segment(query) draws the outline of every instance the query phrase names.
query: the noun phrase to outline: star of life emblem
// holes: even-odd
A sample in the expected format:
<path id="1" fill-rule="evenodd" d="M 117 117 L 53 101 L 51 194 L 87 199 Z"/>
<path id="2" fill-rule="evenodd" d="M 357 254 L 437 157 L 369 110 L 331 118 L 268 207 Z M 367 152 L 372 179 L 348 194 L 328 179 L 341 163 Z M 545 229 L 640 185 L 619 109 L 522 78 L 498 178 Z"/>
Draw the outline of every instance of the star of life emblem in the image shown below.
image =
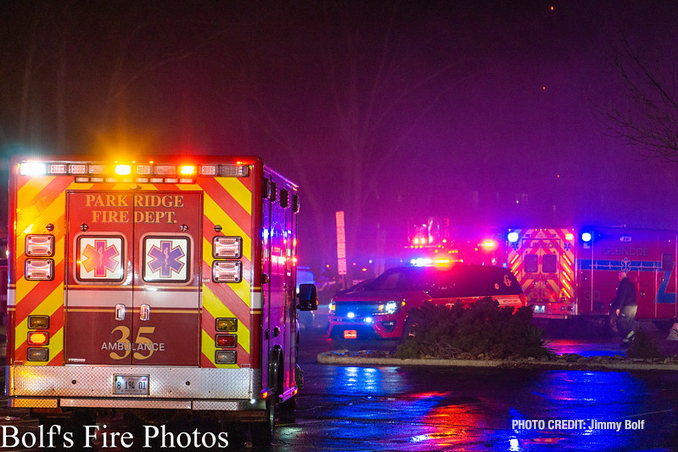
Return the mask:
<path id="1" fill-rule="evenodd" d="M 78 279 L 85 280 L 120 281 L 123 277 L 122 253 L 123 247 L 123 239 L 120 237 L 81 237 L 79 240 Z"/>
<path id="2" fill-rule="evenodd" d="M 146 281 L 184 282 L 188 280 L 188 272 L 187 257 L 189 249 L 189 240 L 186 238 L 145 238 L 144 245 L 145 254 L 143 279 Z"/>
<path id="3" fill-rule="evenodd" d="M 627 273 L 631 271 L 631 262 L 628 258 L 624 258 L 623 262 L 622 260 L 621 263 L 621 271 Z"/>

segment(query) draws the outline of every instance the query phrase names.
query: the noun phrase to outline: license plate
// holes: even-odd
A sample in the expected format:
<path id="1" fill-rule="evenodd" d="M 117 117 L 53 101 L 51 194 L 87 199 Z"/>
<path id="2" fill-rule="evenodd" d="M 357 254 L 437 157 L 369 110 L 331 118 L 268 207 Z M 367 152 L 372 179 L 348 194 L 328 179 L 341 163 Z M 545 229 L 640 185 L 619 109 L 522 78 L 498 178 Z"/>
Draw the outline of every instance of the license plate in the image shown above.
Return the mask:
<path id="1" fill-rule="evenodd" d="M 357 331 L 355 330 L 345 330 L 343 334 L 344 339 L 357 339 Z"/>
<path id="2" fill-rule="evenodd" d="M 139 376 L 121 375 L 114 375 L 114 394 L 131 395 L 149 395 L 149 381 L 150 379 L 148 375 Z"/>

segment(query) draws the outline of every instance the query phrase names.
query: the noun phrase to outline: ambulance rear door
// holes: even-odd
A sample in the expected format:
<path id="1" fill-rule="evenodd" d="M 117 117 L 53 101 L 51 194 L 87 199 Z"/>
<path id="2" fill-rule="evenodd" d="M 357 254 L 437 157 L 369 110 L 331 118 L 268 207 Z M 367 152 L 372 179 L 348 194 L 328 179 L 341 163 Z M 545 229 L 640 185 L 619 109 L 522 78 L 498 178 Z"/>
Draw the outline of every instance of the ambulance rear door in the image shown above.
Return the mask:
<path id="1" fill-rule="evenodd" d="M 67 193 L 68 231 L 67 241 L 66 324 L 65 352 L 67 364 L 98 364 L 198 366 L 200 354 L 200 277 L 202 192 L 157 191 L 72 191 Z"/>

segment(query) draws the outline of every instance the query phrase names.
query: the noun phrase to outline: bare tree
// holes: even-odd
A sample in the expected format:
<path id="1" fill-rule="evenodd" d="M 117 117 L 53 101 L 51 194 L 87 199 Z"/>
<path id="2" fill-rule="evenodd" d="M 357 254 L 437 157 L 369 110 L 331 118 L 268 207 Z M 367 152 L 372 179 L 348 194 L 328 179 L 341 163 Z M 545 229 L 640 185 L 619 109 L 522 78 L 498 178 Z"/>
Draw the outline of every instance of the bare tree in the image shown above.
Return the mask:
<path id="1" fill-rule="evenodd" d="M 603 120 L 611 132 L 642 151 L 646 156 L 657 157 L 674 162 L 678 161 L 678 97 L 676 97 L 676 73 L 675 60 L 633 48 L 623 35 L 622 43 L 614 64 L 624 88 L 620 98 L 626 101 L 610 105 Z"/>
<path id="2" fill-rule="evenodd" d="M 429 66 L 427 59 L 436 47 L 417 35 L 418 41 L 398 27 L 407 27 L 410 18 L 397 2 L 376 5 L 359 3 L 350 8 L 340 3 L 324 2 L 318 5 L 297 24 L 310 44 L 292 52 L 312 52 L 303 56 L 291 54 L 290 61 L 316 61 L 315 74 L 319 75 L 321 81 L 305 88 L 307 95 L 313 96 L 314 104 L 327 107 L 318 111 L 321 118 L 307 118 L 327 132 L 324 141 L 313 141 L 303 136 L 310 124 L 299 132 L 284 124 L 284 119 L 275 115 L 265 96 L 254 91 L 249 95 L 253 101 L 252 116 L 257 125 L 286 153 L 303 187 L 318 187 L 328 180 L 335 181 L 334 202 L 330 207 L 323 195 L 310 188 L 306 193 L 315 221 L 323 256 L 329 259 L 334 256 L 334 239 L 326 234 L 334 223 L 334 210 L 345 210 L 348 254 L 365 247 L 356 243 L 359 233 L 366 228 L 365 215 L 376 201 L 385 165 L 396 158 L 403 144 L 427 113 L 454 84 L 445 78 L 459 61 L 447 61 L 439 55 L 434 58 L 439 64 Z M 318 172 L 308 171 L 316 160 L 328 162 L 324 167 L 315 166 Z M 327 153 L 334 156 L 330 163 L 327 158 L 316 156 Z"/>

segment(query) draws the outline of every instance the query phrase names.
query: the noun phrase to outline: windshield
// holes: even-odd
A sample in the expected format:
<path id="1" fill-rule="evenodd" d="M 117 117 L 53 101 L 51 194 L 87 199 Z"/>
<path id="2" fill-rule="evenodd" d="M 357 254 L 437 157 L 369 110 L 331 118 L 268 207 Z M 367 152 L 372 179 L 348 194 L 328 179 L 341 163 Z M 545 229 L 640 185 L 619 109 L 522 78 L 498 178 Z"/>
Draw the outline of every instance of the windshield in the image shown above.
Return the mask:
<path id="1" fill-rule="evenodd" d="M 364 287 L 368 290 L 413 291 L 420 290 L 428 291 L 435 298 L 442 298 L 472 296 L 512 295 L 522 293 L 522 290 L 514 275 L 506 268 L 487 266 L 473 266 L 460 265 L 445 269 L 426 267 L 399 267 L 388 270 Z"/>
<path id="2" fill-rule="evenodd" d="M 370 283 L 368 289 L 373 290 L 422 290 L 426 288 L 426 276 L 423 268 L 396 268 L 388 270 Z"/>

